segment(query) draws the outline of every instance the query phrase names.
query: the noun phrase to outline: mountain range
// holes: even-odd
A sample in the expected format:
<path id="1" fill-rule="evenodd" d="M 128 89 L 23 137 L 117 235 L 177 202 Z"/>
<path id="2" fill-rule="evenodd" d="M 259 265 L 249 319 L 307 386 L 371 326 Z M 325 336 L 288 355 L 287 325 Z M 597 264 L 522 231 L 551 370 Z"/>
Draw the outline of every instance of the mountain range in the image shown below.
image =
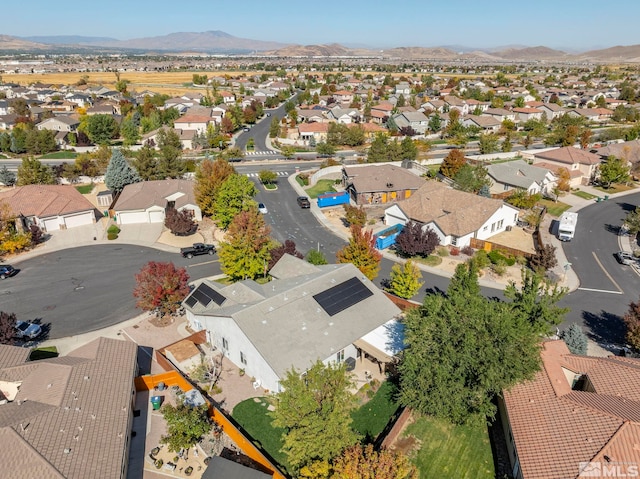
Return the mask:
<path id="1" fill-rule="evenodd" d="M 434 47 L 402 46 L 383 50 L 363 47 L 350 48 L 339 44 L 317 45 L 290 45 L 277 42 L 257 40 L 237 37 L 221 31 L 209 31 L 205 32 L 179 32 L 161 36 L 122 40 L 106 37 L 93 37 L 72 35 L 17 37 L 0 34 L 0 52 L 40 52 L 53 51 L 72 52 L 76 50 L 87 51 L 109 51 L 145 53 L 172 53 L 187 52 L 207 54 L 247 54 L 277 57 L 368 57 L 387 59 L 452 61 L 457 60 L 490 62 L 511 61 L 547 61 L 556 62 L 573 61 L 586 62 L 590 61 L 605 62 L 640 62 L 640 45 L 622 46 L 576 53 L 540 46 L 531 47 L 519 45 L 512 45 L 488 49 L 482 49 L 457 45 Z"/>

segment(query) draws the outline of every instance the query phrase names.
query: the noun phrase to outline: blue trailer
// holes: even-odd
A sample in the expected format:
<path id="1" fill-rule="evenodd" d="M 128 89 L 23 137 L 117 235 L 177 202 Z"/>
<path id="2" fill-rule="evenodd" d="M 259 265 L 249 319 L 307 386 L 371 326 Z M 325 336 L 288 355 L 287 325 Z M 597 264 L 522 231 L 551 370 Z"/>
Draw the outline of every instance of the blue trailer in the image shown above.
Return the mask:
<path id="1" fill-rule="evenodd" d="M 350 197 L 347 191 L 341 192 L 330 192 L 322 194 L 317 197 L 317 203 L 318 207 L 323 208 L 321 207 L 335 206 L 344 204 L 348 204 L 350 201 Z"/>
<path id="2" fill-rule="evenodd" d="M 385 249 L 393 245 L 398 235 L 403 229 L 404 225 L 400 224 L 397 224 L 381 231 L 375 234 L 375 247 L 380 250 Z"/>

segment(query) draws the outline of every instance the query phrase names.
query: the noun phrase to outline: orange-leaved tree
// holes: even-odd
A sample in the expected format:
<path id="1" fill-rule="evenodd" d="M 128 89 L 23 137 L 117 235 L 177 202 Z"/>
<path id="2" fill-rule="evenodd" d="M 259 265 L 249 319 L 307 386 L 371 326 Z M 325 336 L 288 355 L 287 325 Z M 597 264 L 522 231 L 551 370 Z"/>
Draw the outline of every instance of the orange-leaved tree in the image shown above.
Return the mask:
<path id="1" fill-rule="evenodd" d="M 349 240 L 349 244 L 337 252 L 336 256 L 338 263 L 353 263 L 369 280 L 373 280 L 379 272 L 382 255 L 375 247 L 375 241 L 372 231 L 367 231 L 357 225 L 352 225 L 350 229 L 351 231 L 351 236 Z"/>
<path id="2" fill-rule="evenodd" d="M 184 267 L 178 268 L 172 263 L 150 261 L 135 275 L 136 285 L 133 294 L 137 301 L 136 306 L 142 310 L 154 312 L 159 317 L 169 314 L 175 314 L 180 307 L 181 303 L 190 291 L 188 283 L 189 277 Z"/>

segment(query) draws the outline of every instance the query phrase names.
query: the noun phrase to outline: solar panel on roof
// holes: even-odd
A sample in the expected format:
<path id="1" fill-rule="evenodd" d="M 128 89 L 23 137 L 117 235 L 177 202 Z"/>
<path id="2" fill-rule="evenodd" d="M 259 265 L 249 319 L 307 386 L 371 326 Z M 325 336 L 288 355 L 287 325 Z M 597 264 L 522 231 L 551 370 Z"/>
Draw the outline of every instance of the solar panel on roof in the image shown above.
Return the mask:
<path id="1" fill-rule="evenodd" d="M 203 283 L 197 288 L 207 296 L 219 306 L 220 306 L 227 300 L 222 294 Z"/>
<path id="2" fill-rule="evenodd" d="M 197 289 L 192 293 L 192 297 L 195 297 L 197 301 L 201 304 L 206 307 L 211 301 L 211 298 L 210 298 L 201 291 Z"/>
<path id="3" fill-rule="evenodd" d="M 357 278 L 354 277 L 346 281 L 313 296 L 316 301 L 325 311 L 329 316 L 333 316 L 338 313 L 352 306 L 373 295 L 373 292 L 368 288 Z"/>
<path id="4" fill-rule="evenodd" d="M 191 296 L 187 298 L 185 302 L 189 307 L 193 307 L 196 304 L 197 300 L 197 299 L 192 296 Z"/>

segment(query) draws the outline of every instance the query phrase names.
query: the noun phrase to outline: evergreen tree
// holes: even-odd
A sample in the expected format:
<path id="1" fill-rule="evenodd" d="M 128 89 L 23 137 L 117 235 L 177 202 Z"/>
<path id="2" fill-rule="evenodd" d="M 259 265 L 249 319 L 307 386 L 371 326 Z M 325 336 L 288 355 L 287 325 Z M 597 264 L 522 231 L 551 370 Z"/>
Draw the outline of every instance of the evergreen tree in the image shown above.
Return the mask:
<path id="1" fill-rule="evenodd" d="M 141 179 L 145 181 L 156 180 L 156 165 L 155 150 L 148 145 L 144 145 L 137 153 L 136 158 L 132 159 L 132 164 Z"/>
<path id="2" fill-rule="evenodd" d="M 581 326 L 578 324 L 574 323 L 566 330 L 562 332 L 560 337 L 564 340 L 569 350 L 573 354 L 582 355 L 586 355 L 587 353 L 588 342 L 587 337 L 584 333 Z"/>
<path id="3" fill-rule="evenodd" d="M 416 161 L 418 153 L 418 149 L 414 141 L 408 136 L 402 140 L 401 145 L 401 160 L 409 160 Z"/>
<path id="4" fill-rule="evenodd" d="M 126 185 L 135 183 L 141 181 L 141 179 L 135 170 L 130 167 L 121 151 L 117 149 L 114 149 L 105 174 L 105 183 L 108 189 L 115 193 L 118 193 L 122 191 Z"/>
<path id="5" fill-rule="evenodd" d="M 156 168 L 156 175 L 159 179 L 174 178 L 172 179 L 181 178 L 186 170 L 186 166 L 182 158 L 182 144 L 179 136 L 175 130 L 171 129 L 161 129 L 158 134 L 158 139 L 159 157 Z"/>
<path id="6" fill-rule="evenodd" d="M 1 183 L 6 186 L 13 186 L 16 182 L 16 174 L 13 172 L 7 169 L 6 165 L 3 165 L 0 169 L 0 183 Z"/>

